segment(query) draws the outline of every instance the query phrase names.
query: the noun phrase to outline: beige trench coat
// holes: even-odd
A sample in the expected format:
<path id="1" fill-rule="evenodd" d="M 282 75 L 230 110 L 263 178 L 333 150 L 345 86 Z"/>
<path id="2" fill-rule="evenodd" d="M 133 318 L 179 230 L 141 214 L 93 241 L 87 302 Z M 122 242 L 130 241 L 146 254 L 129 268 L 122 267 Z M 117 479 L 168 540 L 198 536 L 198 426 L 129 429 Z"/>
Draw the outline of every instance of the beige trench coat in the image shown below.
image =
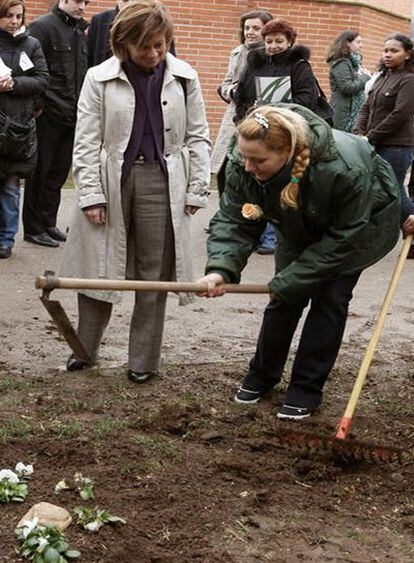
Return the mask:
<path id="1" fill-rule="evenodd" d="M 121 173 L 124 153 L 129 141 L 133 124 L 135 101 L 134 91 L 117 58 L 113 57 L 97 66 L 89 69 L 80 95 L 73 158 L 73 174 L 78 193 L 78 204 L 74 210 L 59 272 L 63 277 L 126 279 L 127 250 L 126 237 L 121 205 Z M 177 281 L 191 281 L 193 277 L 192 265 L 193 249 L 190 229 L 191 217 L 183 212 L 186 205 L 205 207 L 207 203 L 210 168 L 209 159 L 210 147 L 209 134 L 202 94 L 196 71 L 190 65 L 168 53 L 161 94 L 164 131 L 164 154 L 167 164 L 171 213 L 175 239 L 176 277 Z M 97 226 L 88 220 L 81 209 L 98 204 L 107 204 L 107 220 L 105 225 Z M 114 303 L 120 301 L 120 292 L 101 291 L 82 291 L 91 297 Z M 181 82 L 176 77 L 186 78 L 187 101 Z M 179 301 L 185 303 L 192 299 L 184 294 Z"/>
<path id="2" fill-rule="evenodd" d="M 211 169 L 212 173 L 216 173 L 220 170 L 225 158 L 230 140 L 235 131 L 235 126 L 233 120 L 235 113 L 235 106 L 232 100 L 232 95 L 237 87 L 240 75 L 245 67 L 248 50 L 244 44 L 240 44 L 231 53 L 227 73 L 222 83 L 219 88 L 221 95 L 229 104 L 224 114 L 214 146 L 211 161 Z"/>

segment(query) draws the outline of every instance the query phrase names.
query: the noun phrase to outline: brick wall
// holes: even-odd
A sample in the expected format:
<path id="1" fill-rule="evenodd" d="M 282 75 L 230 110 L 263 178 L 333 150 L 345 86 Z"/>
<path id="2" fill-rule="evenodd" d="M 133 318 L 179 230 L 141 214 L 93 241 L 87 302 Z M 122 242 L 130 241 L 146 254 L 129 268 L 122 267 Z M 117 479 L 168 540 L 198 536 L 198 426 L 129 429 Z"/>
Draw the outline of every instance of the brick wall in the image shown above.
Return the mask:
<path id="1" fill-rule="evenodd" d="M 198 70 L 203 89 L 211 132 L 214 139 L 226 105 L 217 96 L 216 89 L 225 75 L 230 51 L 238 42 L 238 22 L 241 14 L 252 9 L 266 9 L 272 12 L 275 17 L 284 18 L 291 22 L 298 30 L 298 42 L 309 46 L 312 51 L 311 61 L 315 72 L 324 88 L 328 91 L 327 68 L 325 57 L 329 43 L 342 30 L 351 28 L 360 31 L 364 39 L 364 65 L 373 71 L 381 53 L 383 39 L 390 33 L 395 31 L 409 33 L 409 19 L 372 8 L 366 2 L 356 2 L 320 0 L 265 0 L 261 2 L 253 0 L 164 0 L 174 18 L 177 49 L 180 57 L 188 61 Z M 48 9 L 50 2 L 27 0 L 27 20 L 30 21 Z M 391 4 L 395 5 L 395 9 L 406 9 L 411 0 L 373 0 L 377 6 L 390 11 Z M 92 1 L 88 10 L 88 16 L 113 6 L 114 2 L 108 0 Z"/>
<path id="2" fill-rule="evenodd" d="M 364 0 L 365 5 L 366 4 L 377 8 L 381 8 L 395 14 L 401 15 L 409 17 L 411 13 L 414 3 L 410 0 Z"/>

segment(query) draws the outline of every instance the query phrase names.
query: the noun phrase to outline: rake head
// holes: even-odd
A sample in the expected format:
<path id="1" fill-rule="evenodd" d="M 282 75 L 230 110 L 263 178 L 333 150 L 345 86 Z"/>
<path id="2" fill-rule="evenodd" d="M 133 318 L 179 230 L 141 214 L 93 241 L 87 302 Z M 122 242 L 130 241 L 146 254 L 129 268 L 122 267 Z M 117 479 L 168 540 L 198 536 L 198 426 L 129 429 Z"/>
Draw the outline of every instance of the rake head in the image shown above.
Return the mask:
<path id="1" fill-rule="evenodd" d="M 278 424 L 276 437 L 279 445 L 299 453 L 306 453 L 310 455 L 315 455 L 319 457 L 331 457 L 337 460 L 350 464 L 363 461 L 378 463 L 406 463 L 411 456 L 409 452 L 390 446 L 385 446 L 363 442 L 353 439 L 342 440 L 332 436 L 326 436 L 316 433 L 292 428 L 282 427 Z"/>

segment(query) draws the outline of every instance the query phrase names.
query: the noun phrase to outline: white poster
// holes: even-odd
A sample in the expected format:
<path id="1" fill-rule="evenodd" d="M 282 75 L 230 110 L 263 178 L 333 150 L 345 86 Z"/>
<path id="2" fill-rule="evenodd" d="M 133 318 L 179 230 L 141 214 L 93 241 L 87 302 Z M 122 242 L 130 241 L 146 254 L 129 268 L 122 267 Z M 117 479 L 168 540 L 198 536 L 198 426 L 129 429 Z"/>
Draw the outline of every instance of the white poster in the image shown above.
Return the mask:
<path id="1" fill-rule="evenodd" d="M 277 77 L 260 77 L 256 77 L 256 87 L 257 101 L 262 104 L 283 103 L 288 103 L 292 102 L 291 81 L 290 76 Z"/>

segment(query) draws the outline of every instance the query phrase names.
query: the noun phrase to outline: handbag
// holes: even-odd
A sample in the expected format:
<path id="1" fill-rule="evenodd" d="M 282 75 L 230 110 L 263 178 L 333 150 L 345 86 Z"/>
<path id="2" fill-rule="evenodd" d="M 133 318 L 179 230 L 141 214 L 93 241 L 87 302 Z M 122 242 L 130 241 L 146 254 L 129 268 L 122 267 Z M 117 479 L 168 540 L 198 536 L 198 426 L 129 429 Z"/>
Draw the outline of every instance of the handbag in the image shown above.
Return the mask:
<path id="1" fill-rule="evenodd" d="M 30 119 L 26 124 L 19 123 L 11 119 L 7 115 L 0 111 L 0 157 L 9 159 L 12 161 L 22 161 L 30 159 L 35 153 L 37 148 L 36 129 L 36 122 L 34 118 Z"/>
<path id="2" fill-rule="evenodd" d="M 316 107 L 314 111 L 317 115 L 326 121 L 329 125 L 333 126 L 333 110 L 327 99 L 327 98 L 318 81 L 315 76 L 315 82 L 317 89 L 317 96 L 318 94 L 317 100 Z"/>

